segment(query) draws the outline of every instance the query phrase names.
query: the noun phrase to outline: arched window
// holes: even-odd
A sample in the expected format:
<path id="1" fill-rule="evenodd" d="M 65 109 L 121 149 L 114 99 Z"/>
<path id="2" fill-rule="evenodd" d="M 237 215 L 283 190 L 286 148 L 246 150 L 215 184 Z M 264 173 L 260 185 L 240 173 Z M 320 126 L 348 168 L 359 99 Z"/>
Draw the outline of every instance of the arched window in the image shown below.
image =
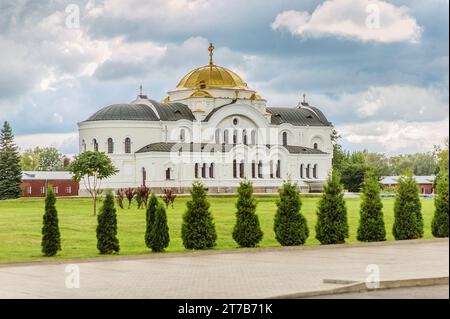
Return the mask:
<path id="1" fill-rule="evenodd" d="M 251 145 L 256 145 L 257 141 L 256 140 L 256 130 L 252 130 L 251 133 Z"/>
<path id="2" fill-rule="evenodd" d="M 314 149 L 318 149 L 318 143 L 314 143 L 313 146 Z"/>
<path id="3" fill-rule="evenodd" d="M 242 140 L 244 145 L 245 145 L 249 144 L 247 142 L 247 133 L 245 129 L 244 129 L 242 133 Z"/>
<path id="4" fill-rule="evenodd" d="M 318 164 L 314 164 L 313 169 L 313 178 L 316 178 L 317 180 L 318 176 Z"/>
<path id="5" fill-rule="evenodd" d="M 283 132 L 282 135 L 282 142 L 283 146 L 287 146 L 288 144 L 288 139 L 287 132 Z"/>
<path id="6" fill-rule="evenodd" d="M 98 152 L 99 148 L 98 150 L 98 143 L 96 139 L 94 137 L 93 142 L 93 150 L 96 152 Z"/>
<path id="7" fill-rule="evenodd" d="M 310 166 L 312 165 L 308 164 L 306 167 L 306 178 L 309 179 L 310 179 Z"/>
<path id="8" fill-rule="evenodd" d="M 300 167 L 300 178 L 303 179 L 304 177 L 304 164 L 301 164 Z"/>
<path id="9" fill-rule="evenodd" d="M 180 142 L 185 142 L 186 134 L 185 129 L 181 129 L 180 132 L 180 137 L 179 135 Z"/>
<path id="10" fill-rule="evenodd" d="M 256 178 L 256 165 L 255 161 L 252 161 L 252 178 Z"/>
<path id="11" fill-rule="evenodd" d="M 277 178 L 281 178 L 281 161 L 279 160 L 277 160 L 276 171 L 276 176 Z"/>
<path id="12" fill-rule="evenodd" d="M 114 151 L 114 145 L 113 140 L 112 138 L 108 138 L 107 143 L 107 150 L 109 154 L 112 154 Z"/>
<path id="13" fill-rule="evenodd" d="M 142 167 L 142 185 L 145 186 L 146 184 L 146 171 L 144 167 Z"/>
<path id="14" fill-rule="evenodd" d="M 165 172 L 166 176 L 166 180 L 171 180 L 171 169 L 169 168 L 167 168 Z"/>
<path id="15" fill-rule="evenodd" d="M 194 169 L 195 178 L 198 178 L 199 176 L 199 165 L 200 164 L 196 163 L 195 162 Z"/>
<path id="16" fill-rule="evenodd" d="M 263 166 L 262 161 L 259 161 L 258 164 L 258 178 L 263 178 Z"/>
<path id="17" fill-rule="evenodd" d="M 235 160 L 233 160 L 233 178 L 237 178 L 237 161 Z"/>
<path id="18" fill-rule="evenodd" d="M 81 145 L 81 151 L 84 152 L 86 151 L 86 143 L 84 139 L 83 138 Z"/>
<path id="19" fill-rule="evenodd" d="M 273 163 L 272 159 L 269 163 L 270 167 L 270 178 L 274 178 Z"/>
<path id="20" fill-rule="evenodd" d="M 240 163 L 239 172 L 240 170 L 240 178 L 244 178 L 245 174 L 244 163 L 243 159 Z"/>
<path id="21" fill-rule="evenodd" d="M 131 139 L 127 137 L 126 139 L 125 137 L 125 153 L 131 153 Z"/>
<path id="22" fill-rule="evenodd" d="M 236 145 L 237 143 L 237 133 L 238 135 L 237 130 L 233 130 L 233 145 Z"/>
<path id="23" fill-rule="evenodd" d="M 209 176 L 210 178 L 214 178 L 214 163 L 211 163 L 209 167 Z"/>
<path id="24" fill-rule="evenodd" d="M 229 131 L 226 129 L 225 128 L 224 134 L 224 138 L 223 140 L 224 144 L 228 144 L 229 142 Z"/>
<path id="25" fill-rule="evenodd" d="M 216 129 L 215 132 L 215 142 L 216 144 L 220 144 L 220 129 Z"/>
<path id="26" fill-rule="evenodd" d="M 207 166 L 206 168 L 206 164 L 205 162 L 202 166 L 202 170 L 201 175 L 202 173 L 202 178 L 206 178 L 207 176 L 206 172 Z"/>

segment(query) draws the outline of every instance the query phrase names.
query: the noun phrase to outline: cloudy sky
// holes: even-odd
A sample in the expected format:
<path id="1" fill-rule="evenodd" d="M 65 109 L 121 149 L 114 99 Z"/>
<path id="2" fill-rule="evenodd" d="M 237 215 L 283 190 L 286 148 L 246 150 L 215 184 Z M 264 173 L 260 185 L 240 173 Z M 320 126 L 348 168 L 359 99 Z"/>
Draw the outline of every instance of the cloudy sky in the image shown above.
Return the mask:
<path id="1" fill-rule="evenodd" d="M 179 79 L 192 68 L 208 63 L 208 42 L 215 42 L 215 63 L 234 69 L 273 106 L 295 106 L 305 91 L 310 103 L 322 109 L 341 134 L 344 147 L 351 150 L 366 149 L 394 154 L 431 150 L 434 144 L 440 144 L 449 132 L 449 87 L 448 0 L 389 0 L 334 0 L 324 1 L 302 0 L 147 0 L 86 0 L 82 1 L 0 0 L 0 121 L 8 120 L 12 124 L 17 142 L 22 149 L 40 145 L 53 145 L 65 153 L 77 153 L 77 123 L 105 105 L 133 101 L 141 83 L 146 94 L 158 100 L 164 97 L 166 91 L 175 87 Z"/>

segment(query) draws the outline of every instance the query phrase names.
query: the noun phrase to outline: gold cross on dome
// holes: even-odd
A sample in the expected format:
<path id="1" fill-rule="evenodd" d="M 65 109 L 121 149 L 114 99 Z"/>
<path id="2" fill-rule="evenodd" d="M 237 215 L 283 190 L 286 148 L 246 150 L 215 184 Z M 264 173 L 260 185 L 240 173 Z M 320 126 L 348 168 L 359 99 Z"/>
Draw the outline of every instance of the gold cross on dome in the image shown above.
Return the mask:
<path id="1" fill-rule="evenodd" d="M 209 51 L 210 59 L 210 60 L 209 64 L 212 65 L 213 65 L 213 55 L 214 47 L 212 43 L 210 43 L 208 50 Z"/>

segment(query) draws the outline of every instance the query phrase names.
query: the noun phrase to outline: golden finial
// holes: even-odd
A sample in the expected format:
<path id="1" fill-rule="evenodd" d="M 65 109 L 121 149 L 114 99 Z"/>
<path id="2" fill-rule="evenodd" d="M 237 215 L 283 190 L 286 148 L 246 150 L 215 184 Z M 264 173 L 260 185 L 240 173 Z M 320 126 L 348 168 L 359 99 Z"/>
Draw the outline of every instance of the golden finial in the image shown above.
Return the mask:
<path id="1" fill-rule="evenodd" d="M 208 50 L 209 52 L 210 60 L 209 65 L 212 66 L 213 64 L 213 54 L 214 48 L 213 43 L 210 43 Z"/>

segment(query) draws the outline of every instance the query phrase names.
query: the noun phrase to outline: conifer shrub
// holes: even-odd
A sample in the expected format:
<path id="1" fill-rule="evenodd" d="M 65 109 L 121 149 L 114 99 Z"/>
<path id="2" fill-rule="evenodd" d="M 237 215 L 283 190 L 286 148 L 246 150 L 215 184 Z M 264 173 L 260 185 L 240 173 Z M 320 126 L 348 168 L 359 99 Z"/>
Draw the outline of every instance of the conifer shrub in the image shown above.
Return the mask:
<path id="1" fill-rule="evenodd" d="M 119 242 L 117 235 L 117 221 L 116 210 L 114 206 L 114 197 L 111 191 L 106 192 L 106 196 L 97 218 L 98 219 L 98 223 L 96 231 L 97 237 L 97 247 L 101 255 L 102 254 L 107 254 L 118 253 L 120 249 Z"/>
<path id="2" fill-rule="evenodd" d="M 216 243 L 217 235 L 212 215 L 209 209 L 210 205 L 206 197 L 206 190 L 202 183 L 198 181 L 193 183 L 191 190 L 191 199 L 187 203 L 187 209 L 183 217 L 181 233 L 183 244 L 186 249 L 206 249 L 214 247 Z"/>
<path id="3" fill-rule="evenodd" d="M 152 235 L 152 229 L 155 222 L 156 208 L 157 210 L 158 203 L 158 199 L 155 193 L 152 193 L 149 200 L 147 205 L 146 216 L 146 223 L 145 242 L 147 247 L 151 249 Z"/>
<path id="4" fill-rule="evenodd" d="M 394 206 L 394 217 L 393 234 L 395 239 L 398 240 L 417 239 L 423 237 L 423 219 L 421 211 L 421 204 L 419 196 L 419 190 L 412 173 L 405 176 L 401 176 L 398 180 L 398 186 Z"/>
<path id="5" fill-rule="evenodd" d="M 167 222 L 166 208 L 162 203 L 158 203 L 156 209 L 154 223 L 151 229 L 151 238 L 150 247 L 153 252 L 159 252 L 164 251 L 164 249 L 168 247 L 170 239 L 169 234 L 169 230 Z"/>
<path id="6" fill-rule="evenodd" d="M 245 180 L 240 183 L 238 190 L 238 199 L 236 205 L 237 210 L 236 215 L 236 223 L 232 235 L 233 238 L 240 247 L 256 247 L 263 237 L 263 233 L 260 227 L 259 219 L 256 213 L 257 202 L 253 194 L 253 186 L 251 182 L 247 180 Z"/>
<path id="7" fill-rule="evenodd" d="M 304 244 L 309 235 L 309 230 L 307 224 L 306 218 L 301 214 L 300 210 L 302 205 L 297 184 L 286 180 L 279 191 L 279 198 L 276 202 L 277 207 L 277 211 L 274 218 L 274 229 L 276 240 L 283 246 L 291 246 Z"/>
<path id="8" fill-rule="evenodd" d="M 440 176 L 437 183 L 435 199 L 435 211 L 431 226 L 432 228 L 432 233 L 434 237 L 449 237 L 449 182 L 448 171 L 445 176 Z"/>
<path id="9" fill-rule="evenodd" d="M 349 236 L 349 228 L 347 218 L 347 211 L 343 194 L 343 187 L 340 181 L 339 173 L 338 174 L 335 170 L 328 178 L 326 185 L 324 187 L 323 194 L 318 204 L 316 230 L 316 239 L 322 244 L 335 244 L 344 243 L 346 238 Z"/>
<path id="10" fill-rule="evenodd" d="M 56 201 L 56 197 L 51 186 L 49 186 L 47 190 L 45 201 L 45 212 L 43 217 L 42 240 L 41 244 L 42 252 L 45 256 L 54 256 L 61 249 L 61 245 L 59 225 L 57 211 L 55 205 Z"/>
<path id="11" fill-rule="evenodd" d="M 359 226 L 357 232 L 357 239 L 364 242 L 385 241 L 386 239 L 386 233 L 382 209 L 383 207 L 380 194 L 380 187 L 377 176 L 375 175 L 373 171 L 368 171 L 364 180 L 362 194 L 362 200 L 360 208 L 360 215 Z"/>

